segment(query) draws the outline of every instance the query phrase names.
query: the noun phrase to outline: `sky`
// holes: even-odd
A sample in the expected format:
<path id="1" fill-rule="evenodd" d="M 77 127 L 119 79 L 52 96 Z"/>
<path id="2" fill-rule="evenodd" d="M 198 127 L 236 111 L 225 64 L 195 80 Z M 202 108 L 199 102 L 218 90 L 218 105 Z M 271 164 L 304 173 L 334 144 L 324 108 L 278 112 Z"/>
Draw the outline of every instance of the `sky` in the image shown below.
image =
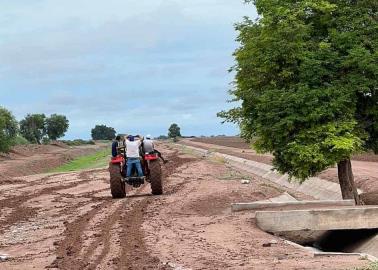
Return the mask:
<path id="1" fill-rule="evenodd" d="M 19 121 L 28 113 L 65 114 L 71 122 L 65 139 L 90 138 L 90 131 L 97 123 L 113 127 L 120 133 L 164 135 L 171 123 L 177 123 L 181 128 L 183 135 L 235 135 L 240 132 L 233 124 L 221 124 L 222 120 L 216 117 L 216 112 L 236 106 L 227 102 L 231 98 L 228 93 L 234 75 L 227 72 L 234 63 L 232 54 L 238 46 L 234 24 L 241 21 L 243 16 L 256 17 L 255 8 L 250 4 L 244 4 L 242 0 L 106 0 L 67 0 L 63 1 L 49 0 L 0 0 L 0 81 L 0 106 L 10 109 Z"/>

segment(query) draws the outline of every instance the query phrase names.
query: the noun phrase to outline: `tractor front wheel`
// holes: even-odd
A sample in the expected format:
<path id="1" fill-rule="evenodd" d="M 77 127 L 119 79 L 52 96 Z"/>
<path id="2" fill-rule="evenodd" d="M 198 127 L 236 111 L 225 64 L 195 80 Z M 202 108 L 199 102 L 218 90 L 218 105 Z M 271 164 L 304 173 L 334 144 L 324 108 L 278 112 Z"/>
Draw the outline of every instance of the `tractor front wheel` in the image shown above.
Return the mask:
<path id="1" fill-rule="evenodd" d="M 150 173 L 151 187 L 153 196 L 154 195 L 159 195 L 163 194 L 162 174 L 162 171 L 161 166 L 159 160 L 151 160 L 149 164 Z"/>
<path id="2" fill-rule="evenodd" d="M 126 193 L 125 184 L 122 179 L 121 171 L 120 166 L 119 164 L 114 164 L 110 163 L 109 165 L 110 179 L 110 185 L 112 197 L 115 199 L 118 198 L 124 198 L 126 197 Z"/>

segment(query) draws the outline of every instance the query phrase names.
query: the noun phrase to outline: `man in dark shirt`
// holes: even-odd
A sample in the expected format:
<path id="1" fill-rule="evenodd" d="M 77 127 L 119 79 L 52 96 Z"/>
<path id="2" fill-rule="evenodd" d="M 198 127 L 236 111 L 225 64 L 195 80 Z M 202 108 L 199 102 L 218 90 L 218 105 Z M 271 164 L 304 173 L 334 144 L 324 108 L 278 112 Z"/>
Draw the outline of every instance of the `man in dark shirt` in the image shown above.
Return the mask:
<path id="1" fill-rule="evenodd" d="M 118 155 L 118 148 L 120 145 L 121 140 L 121 136 L 120 135 L 116 136 L 116 137 L 112 144 L 112 156 L 115 157 Z"/>

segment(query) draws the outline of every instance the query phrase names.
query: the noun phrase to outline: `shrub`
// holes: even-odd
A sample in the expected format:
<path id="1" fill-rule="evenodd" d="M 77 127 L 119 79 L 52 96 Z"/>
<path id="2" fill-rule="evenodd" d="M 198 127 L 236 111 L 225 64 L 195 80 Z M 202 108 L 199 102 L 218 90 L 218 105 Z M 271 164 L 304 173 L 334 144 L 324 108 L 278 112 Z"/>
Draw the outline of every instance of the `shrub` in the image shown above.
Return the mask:
<path id="1" fill-rule="evenodd" d="M 0 152 L 8 152 L 13 145 L 15 144 L 15 140 L 18 130 L 18 124 L 15 118 L 11 112 L 4 108 L 0 107 Z"/>

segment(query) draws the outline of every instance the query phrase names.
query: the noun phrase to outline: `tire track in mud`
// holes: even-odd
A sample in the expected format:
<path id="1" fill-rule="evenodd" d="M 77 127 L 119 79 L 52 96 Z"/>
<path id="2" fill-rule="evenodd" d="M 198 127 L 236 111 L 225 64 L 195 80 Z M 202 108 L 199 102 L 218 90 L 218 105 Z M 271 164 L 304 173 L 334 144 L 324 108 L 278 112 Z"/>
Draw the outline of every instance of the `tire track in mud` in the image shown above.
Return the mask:
<path id="1" fill-rule="evenodd" d="M 57 258 L 49 268 L 68 269 L 95 269 L 109 253 L 110 247 L 113 243 L 110 242 L 111 237 L 110 233 L 117 223 L 121 223 L 122 217 L 121 211 L 126 208 L 126 210 L 134 207 L 135 201 L 130 202 L 117 200 L 112 200 L 110 197 L 109 199 L 101 203 L 85 214 L 74 221 L 70 223 L 65 223 L 66 229 L 64 235 L 64 239 L 57 244 Z M 89 224 L 96 219 L 101 219 L 98 223 L 94 222 L 93 228 L 89 228 Z M 104 217 L 101 217 L 101 213 L 112 210 L 109 214 Z M 90 238 L 95 238 L 90 240 L 89 246 L 84 246 L 84 242 Z M 92 236 L 88 236 L 87 232 L 95 232 Z M 144 188 L 135 192 L 136 195 L 144 190 Z M 98 201 L 96 197 L 91 201 Z M 99 254 L 95 255 L 100 248 Z"/>
<path id="2" fill-rule="evenodd" d="M 122 219 L 122 226 L 123 230 L 121 234 L 121 242 L 122 246 L 121 257 L 118 265 L 118 269 L 127 269 L 131 270 L 136 269 L 171 270 L 171 267 L 163 264 L 158 257 L 152 256 L 150 251 L 149 251 L 145 242 L 145 235 L 142 227 L 149 204 L 154 200 L 164 200 L 164 196 L 154 197 L 146 196 L 145 198 L 141 197 L 130 206 L 131 210 L 123 214 Z M 183 158 L 178 156 L 178 151 L 176 151 L 168 158 L 173 161 L 167 164 L 170 164 L 164 168 L 163 174 L 165 179 L 180 169 L 183 164 L 195 161 L 197 159 L 191 158 Z M 171 185 L 168 190 L 165 190 L 165 194 L 169 194 L 173 191 L 179 188 L 179 185 Z M 167 181 L 164 186 L 167 187 Z"/>
<path id="3" fill-rule="evenodd" d="M 155 269 L 160 263 L 159 259 L 151 256 L 144 242 L 144 233 L 141 227 L 144 220 L 144 215 L 149 203 L 154 200 L 164 200 L 164 196 L 151 197 L 149 184 L 137 189 L 130 189 L 126 200 L 112 200 L 109 188 L 104 188 L 104 182 L 107 182 L 106 170 L 98 170 L 76 173 L 47 175 L 43 177 L 32 176 L 23 180 L 24 185 L 12 197 L 12 185 L 7 189 L 8 194 L 0 200 L 0 209 L 5 209 L 0 220 L 0 234 L 7 235 L 0 244 L 4 248 L 23 243 L 12 240 L 13 235 L 9 230 L 13 225 L 18 226 L 25 223 L 27 228 L 37 227 L 38 233 L 34 235 L 32 228 L 29 234 L 23 234 L 29 245 L 38 246 L 40 242 L 43 246 L 25 256 L 21 254 L 14 258 L 12 265 L 23 264 L 50 256 L 46 262 L 47 268 L 72 269 L 117 269 Z M 174 173 L 183 164 L 193 160 L 189 158 L 180 158 L 177 151 L 168 155 L 170 162 L 163 167 L 163 174 L 165 178 Z M 52 230 L 56 227 L 57 233 L 44 235 L 40 234 L 45 230 Z M 173 193 L 172 186 L 168 186 L 167 194 Z M 87 191 L 87 186 L 98 185 Z M 142 258 L 138 262 L 134 262 L 136 257 Z M 104 194 L 107 189 L 109 194 Z M 50 242 L 50 246 L 45 245 Z"/>
<path id="4" fill-rule="evenodd" d="M 111 202 L 106 201 L 102 203 L 93 207 L 93 209 L 88 212 L 71 223 L 67 222 L 63 225 L 66 227 L 63 240 L 56 244 L 58 247 L 56 252 L 57 258 L 49 268 L 68 269 L 85 269 L 89 264 L 85 259 L 80 256 L 80 253 L 83 247 L 83 241 L 82 236 L 86 228 L 89 221 L 96 216 L 97 213 L 108 206 Z"/>
<path id="5" fill-rule="evenodd" d="M 69 269 L 107 269 L 110 267 L 117 269 L 172 269 L 162 265 L 159 259 L 150 255 L 144 242 L 144 234 L 142 230 L 142 226 L 145 212 L 150 202 L 161 197 L 153 197 L 149 194 L 146 194 L 146 190 L 149 190 L 149 185 L 142 186 L 142 188 L 130 191 L 125 200 L 114 200 L 109 197 L 105 202 L 103 198 L 91 197 L 91 202 L 100 202 L 100 204 L 70 223 L 65 224 L 66 227 L 63 240 L 57 243 L 57 258 L 48 268 Z M 164 179 L 172 174 L 182 165 L 193 160 L 190 158 L 182 158 L 178 157 L 178 152 L 173 152 L 168 158 L 173 161 L 169 163 L 163 168 Z M 84 194 L 87 199 L 93 194 Z M 103 213 L 109 211 L 105 218 Z M 97 224 L 94 220 L 100 220 Z M 90 232 L 97 232 L 91 235 Z M 89 242 L 88 246 L 84 245 Z"/>
<path id="6" fill-rule="evenodd" d="M 159 258 L 150 255 L 144 242 L 144 235 L 141 227 L 143 222 L 143 215 L 146 208 L 149 202 L 149 199 L 143 199 L 133 205 L 131 210 L 122 215 L 122 226 L 123 230 L 120 237 L 121 238 L 122 248 L 120 260 L 118 267 L 118 269 L 157 269 L 166 270 L 161 265 Z"/>
<path id="7" fill-rule="evenodd" d="M 69 188 L 73 188 L 91 180 L 83 180 L 85 181 L 76 182 L 61 186 L 55 186 L 42 189 L 34 193 L 26 195 L 25 194 L 17 195 L 16 197 L 8 198 L 0 200 L 0 209 L 7 207 L 12 209 L 12 212 L 1 221 L 0 222 L 0 234 L 2 234 L 10 227 L 14 224 L 28 221 L 30 219 L 37 216 L 38 212 L 38 208 L 29 207 L 24 205 L 28 201 L 44 195 L 50 195 L 55 193 Z M 29 185 L 32 186 L 43 186 L 43 184 L 39 184 Z M 52 176 L 48 176 L 50 177 L 43 178 L 43 180 L 47 180 Z M 63 194 L 59 195 L 63 197 Z"/>
<path id="8" fill-rule="evenodd" d="M 99 265 L 110 251 L 110 247 L 112 243 L 110 242 L 111 236 L 111 231 L 119 221 L 120 217 L 120 212 L 123 207 L 123 203 L 118 205 L 114 211 L 102 221 L 99 227 L 102 228 L 101 232 L 97 232 L 97 239 L 88 247 L 88 251 L 82 256 L 89 259 L 87 260 L 91 262 L 87 269 L 95 269 L 97 265 Z M 96 257 L 94 253 L 98 248 L 99 246 L 101 251 Z"/>
<path id="9" fill-rule="evenodd" d="M 96 179 L 90 175 L 99 171 L 81 173 L 56 174 L 43 177 L 38 179 L 34 177 L 28 178 L 24 182 L 33 181 L 20 192 L 13 197 L 8 196 L 0 200 L 0 209 L 6 209 L 0 213 L 1 217 L 0 222 L 0 249 L 7 249 L 13 246 L 18 246 L 24 243 L 31 247 L 36 246 L 35 250 L 17 254 L 10 260 L 11 264 L 22 265 L 31 261 L 40 261 L 50 256 L 49 262 L 44 265 L 48 265 L 54 260 L 52 252 L 64 230 L 63 221 L 76 218 L 72 213 L 81 212 L 92 205 L 99 204 L 105 198 L 97 197 L 91 202 L 91 196 L 99 196 L 96 193 L 104 191 L 104 189 L 98 189 L 94 192 L 74 194 L 70 194 L 70 189 L 80 189 L 80 185 L 86 184 L 91 185 L 91 181 Z M 57 233 L 51 233 L 54 229 Z M 17 232 L 21 231 L 21 236 Z M 47 235 L 43 236 L 45 231 Z M 11 184 L 9 189 L 12 190 Z M 45 245 L 50 242 L 49 246 Z M 67 184 L 65 181 L 67 177 Z"/>
<path id="10" fill-rule="evenodd" d="M 43 177 L 39 182 L 37 178 L 27 187 L 31 192 L 24 192 L 17 194 L 13 197 L 8 196 L 7 198 L 0 200 L 1 210 L 5 204 L 6 208 L 11 210 L 7 213 L 2 213 L 2 218 L 0 221 L 0 249 L 7 249 L 16 246 L 20 247 L 24 244 L 34 249 L 22 252 L 18 252 L 9 261 L 11 265 L 23 265 L 22 268 L 9 268 L 12 269 L 29 269 L 24 267 L 30 262 L 47 260 L 49 262 L 40 268 L 43 268 L 51 263 L 53 259 L 53 253 L 52 252 L 57 244 L 56 240 L 60 238 L 63 231 L 65 220 L 77 218 L 71 214 L 82 210 L 100 202 L 98 200 L 92 204 L 85 195 L 90 196 L 85 193 L 73 194 L 67 193 L 64 191 L 80 186 L 93 180 L 87 177 L 83 178 L 78 178 L 79 173 L 71 173 L 66 175 L 68 175 L 69 180 L 66 184 L 64 181 L 56 181 L 56 175 Z M 43 187 L 47 182 L 54 182 L 48 187 Z M 17 232 L 20 231 L 21 237 Z M 32 211 L 27 213 L 24 211 Z"/>

